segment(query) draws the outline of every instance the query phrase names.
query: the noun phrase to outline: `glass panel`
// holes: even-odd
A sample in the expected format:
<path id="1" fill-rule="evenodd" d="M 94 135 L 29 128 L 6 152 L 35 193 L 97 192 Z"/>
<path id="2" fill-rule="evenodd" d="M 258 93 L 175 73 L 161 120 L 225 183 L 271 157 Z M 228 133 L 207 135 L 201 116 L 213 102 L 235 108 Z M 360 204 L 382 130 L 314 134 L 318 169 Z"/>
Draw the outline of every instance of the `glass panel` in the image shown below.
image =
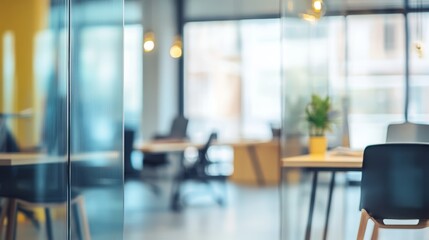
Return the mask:
<path id="1" fill-rule="evenodd" d="M 90 1 L 76 1 L 72 0 L 71 58 L 71 101 L 70 122 L 71 184 L 70 192 L 72 199 L 71 209 L 73 213 L 79 213 L 80 207 L 74 203 L 84 202 L 85 209 L 86 221 L 81 221 L 80 231 L 71 231 L 72 240 L 79 234 L 90 235 L 91 239 L 122 239 L 123 217 L 123 170 L 122 166 L 123 126 L 123 17 L 123 4 L 122 0 Z"/>
<path id="2" fill-rule="evenodd" d="M 143 28 L 141 24 L 132 24 L 128 25 L 125 25 L 124 32 L 124 90 L 127 94 L 126 99 L 124 99 L 124 122 L 125 126 L 136 129 L 140 126 L 141 122 L 142 109 L 143 77 L 142 69 L 143 63 Z"/>
<path id="3" fill-rule="evenodd" d="M 410 34 L 410 92 L 409 115 L 409 121 L 416 122 L 429 123 L 429 100 L 428 96 L 429 86 L 427 79 L 429 75 L 428 62 L 429 31 L 427 29 L 429 21 L 429 13 L 417 13 L 413 14 L 409 14 Z M 423 50 L 422 55 L 417 51 L 416 46 L 417 43 L 422 44 Z"/>
<path id="4" fill-rule="evenodd" d="M 45 1 L 32 0 L 24 2 L 14 1 L 0 1 L 0 8 L 0 153 L 0 195 L 3 211 L 19 209 L 9 214 L 7 224 L 10 229 L 6 234 L 13 239 L 12 234 L 16 233 L 15 239 L 47 239 L 50 234 L 51 239 L 67 239 L 67 207 L 68 203 L 67 188 L 68 173 L 67 168 L 67 100 L 67 34 L 66 15 L 67 9 L 64 1 Z M 16 230 L 11 226 L 17 216 Z M 0 239 L 5 239 L 3 235 Z"/>
<path id="5" fill-rule="evenodd" d="M 329 147 L 335 147 L 342 144 L 343 128 L 343 109 L 346 105 L 345 62 L 345 22 L 343 17 L 326 17 L 316 23 L 312 23 L 299 18 L 285 17 L 283 21 L 282 67 L 283 67 L 282 124 L 283 135 L 281 144 L 283 157 L 293 156 L 308 153 L 308 124 L 305 120 L 305 109 L 310 100 L 311 94 L 317 94 L 323 97 L 327 96 L 331 97 L 333 111 L 341 114 L 336 114 L 332 131 L 327 132 Z M 281 239 L 304 239 L 307 211 L 307 196 L 302 197 L 300 193 L 303 188 L 307 189 L 308 174 L 304 171 L 292 170 L 286 174 L 282 174 L 282 213 Z M 320 227 L 315 224 L 314 228 L 320 231 Z"/>
<path id="6" fill-rule="evenodd" d="M 404 68 L 405 64 L 404 35 L 404 19 L 402 15 L 368 15 L 364 16 L 351 16 L 347 18 L 348 24 L 347 38 L 348 40 L 348 82 L 350 98 L 350 112 L 349 116 L 350 136 L 350 141 L 351 147 L 358 148 L 364 148 L 366 145 L 385 142 L 387 125 L 392 122 L 400 122 L 404 120 Z"/>

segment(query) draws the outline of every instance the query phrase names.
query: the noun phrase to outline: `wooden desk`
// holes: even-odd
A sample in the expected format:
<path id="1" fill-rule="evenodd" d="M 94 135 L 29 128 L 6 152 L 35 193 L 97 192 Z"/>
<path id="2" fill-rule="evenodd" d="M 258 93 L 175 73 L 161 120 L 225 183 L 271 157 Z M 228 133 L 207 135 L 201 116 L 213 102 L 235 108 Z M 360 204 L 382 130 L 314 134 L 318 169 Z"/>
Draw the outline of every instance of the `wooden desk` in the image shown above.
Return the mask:
<path id="1" fill-rule="evenodd" d="M 329 152 L 325 155 L 305 155 L 283 158 L 282 161 L 282 166 L 286 168 L 295 168 L 318 169 L 336 169 L 337 172 L 339 168 L 340 169 L 346 169 L 344 170 L 354 169 L 359 170 L 362 166 L 363 154 L 358 152 L 349 154 L 341 154 L 334 152 Z"/>
<path id="2" fill-rule="evenodd" d="M 264 176 L 263 169 L 261 166 L 261 161 L 257 153 L 256 147 L 267 144 L 275 144 L 278 148 L 278 141 L 268 140 L 240 139 L 239 139 L 235 141 L 216 141 L 212 144 L 218 146 L 230 146 L 235 149 L 242 148 L 246 149 L 246 153 L 250 162 L 251 167 L 257 182 L 261 186 L 266 184 L 266 177 Z M 189 147 L 202 148 L 204 145 L 204 143 L 198 143 L 187 141 L 175 141 L 162 140 L 158 141 L 154 141 L 138 144 L 133 148 L 144 153 L 158 153 L 179 152 L 183 152 Z M 236 169 L 239 160 L 235 159 L 234 165 Z M 277 167 L 274 171 L 277 172 L 278 164 Z M 269 173 L 269 170 L 265 171 Z"/>
<path id="3" fill-rule="evenodd" d="M 0 166 L 14 166 L 31 165 L 42 164 L 57 163 L 66 162 L 66 156 L 52 156 L 42 153 L 0 153 Z M 87 153 L 71 154 L 71 162 L 80 161 L 102 160 L 104 161 L 119 161 L 120 153 L 116 151 L 108 151 L 104 152 L 97 152 Z"/>
<path id="4" fill-rule="evenodd" d="M 315 199 L 317 184 L 318 172 L 323 171 L 333 172 L 332 173 L 329 189 L 328 202 L 325 220 L 323 239 L 325 240 L 327 236 L 327 232 L 329 221 L 331 202 L 332 204 L 332 195 L 335 183 L 335 175 L 337 171 L 362 171 L 363 153 L 358 151 L 353 151 L 348 153 L 346 152 L 341 153 L 335 152 L 329 152 L 324 155 L 306 155 L 283 158 L 282 163 L 283 170 L 292 169 L 301 169 L 314 171 L 310 199 L 310 203 L 306 229 L 305 238 L 306 240 L 310 240 L 311 236 L 311 228 L 314 209 Z"/>

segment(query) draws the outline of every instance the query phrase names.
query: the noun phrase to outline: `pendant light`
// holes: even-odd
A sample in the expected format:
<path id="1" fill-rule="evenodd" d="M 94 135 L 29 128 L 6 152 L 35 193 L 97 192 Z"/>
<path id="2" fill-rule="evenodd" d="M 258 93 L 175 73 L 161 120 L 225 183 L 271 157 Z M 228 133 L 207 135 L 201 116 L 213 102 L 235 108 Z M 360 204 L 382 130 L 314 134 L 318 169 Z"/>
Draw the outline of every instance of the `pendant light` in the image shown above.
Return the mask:
<path id="1" fill-rule="evenodd" d="M 173 58 L 180 58 L 182 55 L 183 51 L 182 44 L 182 40 L 180 36 L 176 36 L 170 49 L 170 56 Z"/>
<path id="2" fill-rule="evenodd" d="M 152 9 L 152 1 L 154 0 L 147 0 L 145 1 L 147 4 L 147 9 L 149 10 L 150 14 L 147 15 L 149 15 L 149 19 L 146 20 L 148 28 L 149 29 L 144 32 L 143 41 L 143 49 L 145 53 L 147 53 L 151 52 L 155 49 L 156 45 L 156 40 L 154 31 L 150 30 L 151 25 L 153 16 L 153 13 L 154 9 Z"/>
<path id="3" fill-rule="evenodd" d="M 152 52 L 155 48 L 155 35 L 153 31 L 146 31 L 144 34 L 143 41 L 144 39 L 143 46 L 144 52 L 149 53 L 147 52 Z"/>
<path id="4" fill-rule="evenodd" d="M 300 17 L 305 20 L 311 22 L 315 22 L 319 20 L 325 15 L 326 11 L 326 6 L 323 0 L 310 0 L 312 1 L 308 2 L 310 6 L 309 5 L 306 11 L 306 12 L 300 14 Z"/>
<path id="5" fill-rule="evenodd" d="M 417 0 L 417 10 L 418 8 L 416 15 L 416 40 L 413 45 L 418 57 L 421 58 L 425 57 L 424 56 L 423 32 L 423 8 L 423 4 L 422 0 Z"/>

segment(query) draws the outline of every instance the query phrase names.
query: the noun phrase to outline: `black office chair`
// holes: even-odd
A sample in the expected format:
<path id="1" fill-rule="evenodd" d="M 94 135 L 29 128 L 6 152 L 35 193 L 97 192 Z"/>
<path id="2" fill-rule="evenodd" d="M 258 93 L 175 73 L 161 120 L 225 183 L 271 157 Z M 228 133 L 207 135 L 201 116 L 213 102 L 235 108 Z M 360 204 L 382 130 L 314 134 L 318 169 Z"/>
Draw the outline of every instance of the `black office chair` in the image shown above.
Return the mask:
<path id="1" fill-rule="evenodd" d="M 225 191 L 226 187 L 226 182 L 228 175 L 225 175 L 222 170 L 224 164 L 211 161 L 208 157 L 208 151 L 211 146 L 213 142 L 217 137 L 217 133 L 211 133 L 208 140 L 202 148 L 198 150 L 198 157 L 192 165 L 188 167 L 184 166 L 179 174 L 176 178 L 176 184 L 173 188 L 173 192 L 172 205 L 173 210 L 180 210 L 182 206 L 181 205 L 181 198 L 180 189 L 182 184 L 186 181 L 194 181 L 202 183 L 209 185 L 211 182 L 215 181 L 221 183 Z M 222 195 L 216 195 L 212 188 L 211 190 L 216 199 L 216 202 L 222 207 L 225 203 L 225 198 L 226 192 Z"/>
<path id="2" fill-rule="evenodd" d="M 379 228 L 414 229 L 421 229 L 429 226 L 429 145 L 427 144 L 406 143 L 402 144 L 384 144 L 368 146 L 364 152 L 362 174 L 361 197 L 360 205 L 361 213 L 361 218 L 357 240 L 364 238 L 366 228 L 368 220 L 371 219 L 374 223 L 373 239 L 377 239 Z M 388 225 L 383 222 L 384 219 L 393 219 L 404 220 L 417 219 L 420 221 L 415 225 Z"/>
<path id="3" fill-rule="evenodd" d="M 189 120 L 182 116 L 177 116 L 179 117 L 174 118 L 169 134 L 165 135 L 155 135 L 152 140 L 185 140 L 187 137 L 187 128 Z M 152 169 L 166 166 L 169 162 L 167 153 L 158 153 L 156 154 L 145 154 L 143 161 L 143 168 L 147 167 Z"/>
<path id="4" fill-rule="evenodd" d="M 36 207 L 44 208 L 46 225 L 46 239 L 53 240 L 53 229 L 50 212 L 51 207 L 58 207 L 65 208 L 68 200 L 67 185 L 67 179 L 63 177 L 67 175 L 67 162 L 63 163 L 52 163 L 32 165 L 28 165 L 0 168 L 0 175 L 11 180 L 7 185 L 0 185 L 0 195 L 5 198 L 8 199 L 2 207 L 2 213 L 0 219 L 0 239 L 2 236 L 3 223 L 6 216 L 6 211 L 12 212 L 12 218 L 8 220 L 9 237 L 15 235 L 17 226 L 16 223 L 17 210 L 24 209 L 32 209 Z M 73 187 L 70 192 L 73 219 L 79 239 L 90 239 L 89 226 L 86 217 L 84 206 L 84 198 L 77 189 Z"/>
<path id="5" fill-rule="evenodd" d="M 134 168 L 131 161 L 131 156 L 133 149 L 134 138 L 135 134 L 134 130 L 129 129 L 125 129 L 124 132 L 124 151 L 123 149 L 124 155 L 124 177 L 125 181 L 132 179 L 140 179 L 141 170 L 140 172 L 139 170 Z"/>
<path id="6" fill-rule="evenodd" d="M 386 142 L 391 143 L 398 143 L 417 142 L 424 143 L 429 142 L 429 125 L 424 124 L 420 124 L 405 122 L 406 123 L 394 124 L 389 124 L 387 131 Z"/>

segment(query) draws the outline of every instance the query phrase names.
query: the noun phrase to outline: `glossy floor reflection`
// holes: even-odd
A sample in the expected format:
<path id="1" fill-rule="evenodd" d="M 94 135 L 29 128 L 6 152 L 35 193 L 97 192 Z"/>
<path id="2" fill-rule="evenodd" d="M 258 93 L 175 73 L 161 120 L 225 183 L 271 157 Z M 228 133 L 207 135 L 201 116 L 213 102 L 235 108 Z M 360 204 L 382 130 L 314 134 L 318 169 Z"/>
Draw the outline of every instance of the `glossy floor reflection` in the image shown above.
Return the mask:
<path id="1" fill-rule="evenodd" d="M 147 185 L 137 182 L 128 182 L 125 186 L 125 235 L 124 239 L 129 240 L 139 239 L 158 240 L 183 239 L 190 240 L 230 240 L 245 239 L 249 240 L 272 239 L 279 239 L 279 196 L 277 187 L 269 187 L 263 188 L 240 186 L 228 183 L 228 198 L 226 207 L 220 207 L 210 198 L 203 194 L 206 189 L 201 186 L 188 186 L 189 193 L 188 198 L 189 205 L 180 213 L 171 212 L 168 207 L 169 188 L 168 183 L 163 184 L 163 191 L 160 196 L 156 196 Z"/>

